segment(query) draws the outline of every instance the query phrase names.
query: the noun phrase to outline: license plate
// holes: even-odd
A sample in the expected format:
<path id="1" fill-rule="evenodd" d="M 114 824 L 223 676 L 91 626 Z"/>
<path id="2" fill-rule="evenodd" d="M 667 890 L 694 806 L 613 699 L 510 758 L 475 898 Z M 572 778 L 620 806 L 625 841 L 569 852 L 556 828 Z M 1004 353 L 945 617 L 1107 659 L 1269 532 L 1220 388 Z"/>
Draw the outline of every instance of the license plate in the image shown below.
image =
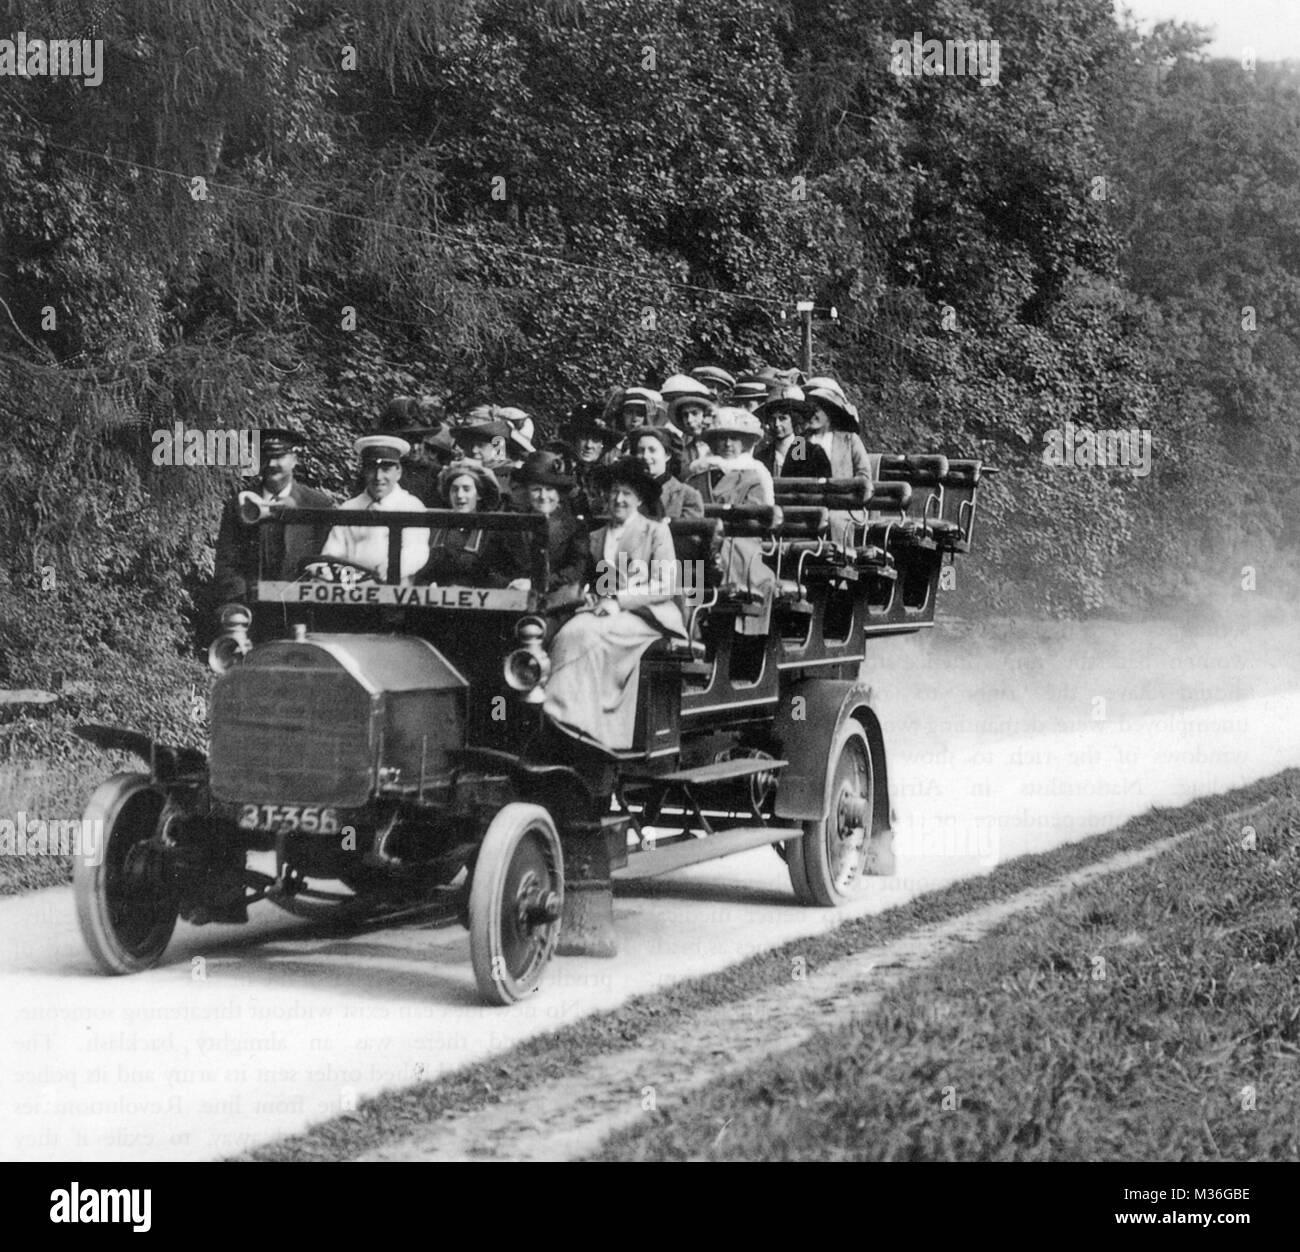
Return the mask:
<path id="1" fill-rule="evenodd" d="M 251 830 L 288 831 L 300 831 L 310 834 L 336 834 L 340 828 L 337 808 L 321 806 L 263 805 L 245 804 L 240 806 L 240 811 L 237 821 L 239 828 Z"/>

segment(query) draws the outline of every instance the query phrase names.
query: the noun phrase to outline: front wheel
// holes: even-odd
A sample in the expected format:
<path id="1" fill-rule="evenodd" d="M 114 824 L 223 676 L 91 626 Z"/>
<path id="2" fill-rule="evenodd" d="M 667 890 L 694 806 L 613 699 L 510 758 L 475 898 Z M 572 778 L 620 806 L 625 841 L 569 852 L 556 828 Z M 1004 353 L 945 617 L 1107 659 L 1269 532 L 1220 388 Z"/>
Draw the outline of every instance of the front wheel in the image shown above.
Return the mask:
<path id="1" fill-rule="evenodd" d="M 824 821 L 805 821 L 803 838 L 788 846 L 787 862 L 792 886 L 801 904 L 833 908 L 847 902 L 863 872 L 870 844 L 874 794 L 870 748 L 860 724 L 851 718 L 839 729 L 828 757 L 832 764 L 827 787 Z"/>
<path id="2" fill-rule="evenodd" d="M 481 844 L 473 872 L 469 902 L 470 944 L 473 969 L 480 994 L 491 1004 L 513 1005 L 535 991 L 557 944 L 563 905 L 563 866 L 561 844 L 550 814 L 540 806 L 516 802 L 505 805 L 491 822 Z"/>
<path id="3" fill-rule="evenodd" d="M 178 915 L 178 904 L 165 861 L 162 838 L 167 798 L 141 773 L 120 773 L 107 780 L 93 793 L 83 815 L 83 830 L 103 832 L 97 841 L 85 840 L 76 855 L 73 869 L 74 895 L 80 929 L 90 951 L 102 969 L 111 974 L 135 973 L 152 967 L 160 959 L 174 931 Z"/>

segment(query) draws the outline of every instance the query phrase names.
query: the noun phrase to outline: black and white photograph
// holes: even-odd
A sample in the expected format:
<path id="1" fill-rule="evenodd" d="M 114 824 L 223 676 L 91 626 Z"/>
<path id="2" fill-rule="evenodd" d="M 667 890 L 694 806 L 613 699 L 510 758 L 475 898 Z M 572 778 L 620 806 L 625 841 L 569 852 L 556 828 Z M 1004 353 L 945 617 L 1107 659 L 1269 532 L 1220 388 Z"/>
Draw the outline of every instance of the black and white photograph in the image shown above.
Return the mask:
<path id="1" fill-rule="evenodd" d="M 897 1163 L 858 1182 L 919 1215 L 938 1198 L 929 1162 L 987 1204 L 990 1163 L 1050 1163 L 999 1225 L 1037 1230 L 1047 1210 L 1091 1233 L 1126 1225 L 1262 1226 L 1284 1192 L 1270 1164 L 1300 1161 L 1300 3 L 1277 0 L 0 0 L 0 1163 L 41 1166 L 21 1204 L 37 1235 L 72 1222 L 177 1234 L 191 1168 L 341 1161 L 403 1165 L 400 1205 L 428 1204 L 411 1170 L 432 1163 Z M 249 1219 L 202 1200 L 214 1237 Z M 251 1171 L 271 1205 L 284 1171 Z"/>

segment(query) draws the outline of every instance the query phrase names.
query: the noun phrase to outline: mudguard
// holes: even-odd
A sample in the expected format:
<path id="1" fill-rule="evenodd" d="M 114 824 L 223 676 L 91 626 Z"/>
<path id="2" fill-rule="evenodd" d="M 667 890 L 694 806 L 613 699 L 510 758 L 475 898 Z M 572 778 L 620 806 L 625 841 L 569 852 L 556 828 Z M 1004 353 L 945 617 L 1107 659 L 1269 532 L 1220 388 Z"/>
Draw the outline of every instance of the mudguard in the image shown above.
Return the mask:
<path id="1" fill-rule="evenodd" d="M 892 828 L 886 758 L 882 728 L 870 703 L 871 689 L 852 680 L 835 680 L 810 678 L 793 685 L 779 706 L 772 729 L 779 754 L 790 763 L 781 771 L 773 809 L 777 817 L 804 820 L 820 820 L 826 816 L 823 811 L 828 775 L 835 763 L 828 759 L 828 748 L 844 721 L 851 717 L 861 723 L 871 753 L 874 785 L 873 794 L 872 835 L 878 835 Z"/>
<path id="2" fill-rule="evenodd" d="M 161 744 L 142 733 L 96 723 L 87 723 L 75 727 L 75 734 L 104 750 L 123 750 L 133 752 L 150 765 L 157 781 L 167 782 L 180 777 L 204 772 L 208 764 L 205 754 L 195 749 Z"/>
<path id="3" fill-rule="evenodd" d="M 538 802 L 548 792 L 567 793 L 564 807 L 585 811 L 591 805 L 595 792 L 590 779 L 571 766 L 560 764 L 540 764 L 526 761 L 514 754 L 498 750 L 478 747 L 467 747 L 450 752 L 449 758 L 455 765 L 507 775 L 520 794 Z"/>

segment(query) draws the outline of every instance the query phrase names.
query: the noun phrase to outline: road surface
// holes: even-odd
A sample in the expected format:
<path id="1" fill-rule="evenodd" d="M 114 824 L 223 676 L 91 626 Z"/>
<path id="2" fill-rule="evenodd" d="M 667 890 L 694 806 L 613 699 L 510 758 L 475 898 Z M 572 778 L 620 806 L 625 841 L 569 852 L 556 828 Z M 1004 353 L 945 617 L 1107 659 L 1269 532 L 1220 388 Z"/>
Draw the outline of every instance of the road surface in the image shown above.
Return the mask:
<path id="1" fill-rule="evenodd" d="M 1178 805 L 1300 764 L 1300 693 L 1288 692 L 1138 717 L 1111 717 L 1087 695 L 1055 712 L 1056 730 L 1014 734 L 1008 724 L 981 725 L 979 701 L 963 696 L 964 713 L 916 715 L 928 652 L 919 645 L 881 683 L 879 705 L 889 745 L 892 799 L 899 814 L 897 876 L 866 881 L 860 899 L 838 913 L 800 908 L 792 900 L 783 865 L 769 848 L 621 888 L 614 912 L 622 952 L 615 960 L 557 959 L 535 999 L 510 1009 L 487 1008 L 476 1000 L 465 931 L 420 923 L 346 937 L 323 935 L 261 903 L 249 927 L 179 927 L 161 967 L 130 978 L 96 974 L 76 927 L 70 887 L 0 900 L 0 1159 L 207 1159 L 237 1152 L 346 1110 L 366 1095 L 444 1073 L 633 996 L 734 963 L 762 949 L 824 931 L 848 916 L 877 911 L 1010 858 L 1112 828 L 1155 805 Z"/>

